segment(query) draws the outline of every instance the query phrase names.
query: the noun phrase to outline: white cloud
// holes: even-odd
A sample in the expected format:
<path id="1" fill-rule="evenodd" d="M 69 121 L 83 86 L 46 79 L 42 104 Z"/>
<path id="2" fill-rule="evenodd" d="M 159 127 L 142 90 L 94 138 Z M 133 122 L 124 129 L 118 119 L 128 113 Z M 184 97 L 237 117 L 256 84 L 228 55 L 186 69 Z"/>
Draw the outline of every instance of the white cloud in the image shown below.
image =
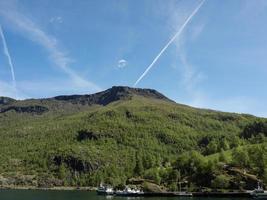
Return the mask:
<path id="1" fill-rule="evenodd" d="M 186 90 L 187 93 L 191 94 L 191 96 L 194 96 L 194 93 L 197 92 L 198 88 L 197 87 L 206 77 L 206 75 L 195 67 L 188 59 L 187 53 L 184 46 L 183 41 L 179 41 L 181 42 L 176 42 L 176 48 L 177 56 L 179 59 L 182 65 L 182 66 L 178 67 L 181 69 L 182 73 L 182 79 L 180 83 L 183 85 Z"/>
<path id="2" fill-rule="evenodd" d="M 51 23 L 63 23 L 63 20 L 61 16 L 54 16 L 56 17 L 51 17 L 49 21 Z"/>
<path id="3" fill-rule="evenodd" d="M 121 68 L 125 68 L 127 66 L 128 62 L 126 60 L 122 59 L 118 61 L 117 67 L 121 69 Z"/>
<path id="4" fill-rule="evenodd" d="M 78 74 L 69 67 L 70 63 L 74 60 L 68 56 L 59 46 L 58 42 L 56 38 L 50 35 L 43 30 L 36 24 L 33 21 L 33 20 L 27 17 L 23 14 L 18 12 L 15 5 L 5 4 L 5 2 L 2 6 L 0 2 L 0 15 L 9 23 L 6 23 L 14 28 L 24 36 L 28 38 L 43 47 L 47 51 L 52 62 L 66 74 L 69 76 L 74 86 L 83 88 L 86 87 L 91 90 L 98 91 L 102 89 L 99 86 L 92 82 L 85 79 Z"/>
<path id="5" fill-rule="evenodd" d="M 202 33 L 205 27 L 205 25 L 202 21 L 201 23 L 195 24 L 195 25 L 191 27 L 191 32 L 190 39 L 193 41 L 197 40 L 198 38 Z"/>
<path id="6" fill-rule="evenodd" d="M 192 64 L 188 58 L 187 51 L 187 43 L 190 41 L 192 46 L 194 41 L 198 39 L 205 27 L 204 22 L 196 23 L 198 16 L 198 12 L 192 21 L 187 27 L 177 40 L 175 40 L 176 52 L 175 56 L 176 54 L 175 63 L 177 63 L 177 57 L 182 65 L 177 66 L 173 64 L 172 67 L 181 70 L 182 74 L 182 79 L 180 82 L 183 86 L 188 94 L 193 98 L 198 91 L 198 86 L 206 77 L 204 73 L 199 70 L 194 64 Z M 184 5 L 179 4 L 179 5 L 171 3 L 169 6 L 169 14 L 170 22 L 169 27 L 175 30 L 174 27 L 178 29 L 182 26 L 182 22 L 185 21 L 190 12 L 194 9 L 195 5 L 188 4 Z"/>

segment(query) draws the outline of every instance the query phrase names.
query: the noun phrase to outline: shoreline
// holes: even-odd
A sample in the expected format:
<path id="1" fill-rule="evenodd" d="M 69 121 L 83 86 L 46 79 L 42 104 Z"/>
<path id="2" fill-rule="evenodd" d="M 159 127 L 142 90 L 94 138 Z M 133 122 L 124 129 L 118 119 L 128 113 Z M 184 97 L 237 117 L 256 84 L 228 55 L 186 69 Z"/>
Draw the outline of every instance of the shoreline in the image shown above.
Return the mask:
<path id="1" fill-rule="evenodd" d="M 194 197 L 215 198 L 252 198 L 251 191 L 246 191 L 240 192 L 242 191 L 238 192 L 193 192 L 192 191 L 191 196 L 178 194 L 181 192 L 146 192 L 140 195 L 133 194 L 127 195 L 124 196 L 126 197 Z M 26 190 L 31 191 L 29 190 L 36 191 L 55 191 L 59 192 L 68 191 L 81 191 L 86 192 L 84 191 L 91 192 L 96 192 L 97 188 L 95 187 L 65 187 L 61 186 L 57 187 L 52 187 L 46 188 L 42 187 L 26 186 L 0 186 L 0 191 L 17 190 Z"/>
<path id="2" fill-rule="evenodd" d="M 62 186 L 45 188 L 44 187 L 26 186 L 0 186 L 0 191 L 3 190 L 26 190 L 55 191 L 85 191 L 92 192 L 97 190 L 97 188 L 95 187 L 66 187 Z M 251 191 L 247 191 L 243 192 L 192 192 L 192 197 L 230 197 L 234 198 L 239 197 L 247 197 L 245 198 L 251 197 Z M 180 192 L 147 192 L 139 196 L 150 197 L 176 197 L 181 195 L 177 194 Z"/>
<path id="3" fill-rule="evenodd" d="M 0 186 L 0 190 L 43 190 L 60 191 L 95 191 L 98 189 L 95 187 L 73 187 L 67 186 L 49 187 L 43 187 L 27 186 Z"/>

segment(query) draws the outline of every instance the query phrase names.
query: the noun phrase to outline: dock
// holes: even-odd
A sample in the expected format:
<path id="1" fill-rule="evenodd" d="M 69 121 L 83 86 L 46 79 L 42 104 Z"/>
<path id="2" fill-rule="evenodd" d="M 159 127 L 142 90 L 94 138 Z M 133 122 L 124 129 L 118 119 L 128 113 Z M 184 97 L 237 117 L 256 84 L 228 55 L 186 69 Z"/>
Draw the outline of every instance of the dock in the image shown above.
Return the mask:
<path id="1" fill-rule="evenodd" d="M 251 193 L 249 192 L 194 192 L 192 193 L 193 197 L 223 197 L 221 198 L 227 197 L 236 198 L 243 197 L 247 198 L 251 197 Z"/>
<path id="2" fill-rule="evenodd" d="M 192 193 L 176 192 L 146 192 L 141 196 L 148 197 L 179 197 L 177 196 L 182 197 L 192 197 Z"/>
<path id="3" fill-rule="evenodd" d="M 132 197 L 207 197 L 226 198 L 241 198 L 239 197 L 246 198 L 251 198 L 251 193 L 249 192 L 194 192 L 190 193 L 180 192 L 145 192 L 143 193 L 132 193 L 121 195 L 117 195 L 119 196 Z M 115 193 L 114 195 L 116 195 Z"/>

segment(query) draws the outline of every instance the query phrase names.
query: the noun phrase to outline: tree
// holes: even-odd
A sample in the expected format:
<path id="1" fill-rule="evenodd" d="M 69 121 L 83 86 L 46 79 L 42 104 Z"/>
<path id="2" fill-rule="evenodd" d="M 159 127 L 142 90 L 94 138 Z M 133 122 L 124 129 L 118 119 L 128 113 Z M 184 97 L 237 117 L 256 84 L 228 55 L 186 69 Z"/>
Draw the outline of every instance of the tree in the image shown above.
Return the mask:
<path id="1" fill-rule="evenodd" d="M 216 141 L 213 140 L 210 142 L 209 143 L 207 146 L 207 152 L 208 154 L 212 154 L 218 152 L 218 146 L 216 142 Z"/>
<path id="2" fill-rule="evenodd" d="M 228 150 L 230 147 L 228 142 L 224 137 L 222 140 L 221 138 L 220 145 L 221 150 Z"/>
<path id="3" fill-rule="evenodd" d="M 226 162 L 227 164 L 227 158 L 224 151 L 222 149 L 219 154 L 219 161 L 222 162 Z"/>
<path id="4" fill-rule="evenodd" d="M 136 165 L 134 171 L 135 174 L 138 175 L 142 175 L 144 171 L 143 160 L 140 154 L 136 154 Z"/>
<path id="5" fill-rule="evenodd" d="M 156 168 L 152 168 L 150 169 L 146 171 L 145 170 L 144 177 L 147 179 L 149 179 L 154 181 L 158 184 L 160 184 L 161 180 L 161 178 L 159 174 L 159 170 Z"/>
<path id="6" fill-rule="evenodd" d="M 247 167 L 249 164 L 249 159 L 248 152 L 242 148 L 240 147 L 238 147 L 232 152 L 233 164 L 243 167 Z"/>
<path id="7" fill-rule="evenodd" d="M 179 180 L 180 182 L 181 176 L 180 171 L 179 171 L 177 169 L 171 170 L 170 174 L 169 175 L 169 176 L 171 180 L 176 182 L 176 184 Z"/>
<path id="8" fill-rule="evenodd" d="M 67 170 L 64 164 L 61 164 L 59 167 L 59 177 L 62 181 L 63 180 L 65 179 L 67 174 Z"/>
<path id="9" fill-rule="evenodd" d="M 242 137 L 246 139 L 251 138 L 253 136 L 255 136 L 259 134 L 260 133 L 265 134 L 263 135 L 267 136 L 267 124 L 266 122 L 258 121 L 259 122 L 255 122 L 246 126 L 241 134 L 241 138 Z"/>
<path id="10" fill-rule="evenodd" d="M 263 179 L 263 181 L 266 185 L 267 183 L 267 166 L 264 170 Z"/>
<path id="11" fill-rule="evenodd" d="M 230 181 L 229 177 L 228 177 L 224 175 L 218 175 L 212 182 L 212 187 L 218 189 L 216 188 L 221 189 L 223 189 L 228 188 L 230 184 L 229 183 L 229 179 Z"/>

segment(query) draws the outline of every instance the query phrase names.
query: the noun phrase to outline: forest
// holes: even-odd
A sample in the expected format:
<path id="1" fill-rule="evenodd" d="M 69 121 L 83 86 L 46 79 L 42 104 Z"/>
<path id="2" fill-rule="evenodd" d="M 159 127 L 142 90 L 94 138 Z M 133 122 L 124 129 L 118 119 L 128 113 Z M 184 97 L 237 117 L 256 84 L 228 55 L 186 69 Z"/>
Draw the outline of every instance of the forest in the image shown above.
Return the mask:
<path id="1" fill-rule="evenodd" d="M 24 186 L 45 187 L 68 186 L 82 187 L 89 186 L 97 186 L 102 182 L 118 187 L 127 184 L 139 185 L 146 190 L 178 191 L 186 189 L 191 191 L 206 190 L 242 190 L 255 188 L 258 182 L 267 183 L 267 119 L 244 114 L 229 113 L 205 109 L 196 108 L 176 103 L 158 92 L 150 89 L 140 89 L 118 86 L 96 94 L 86 95 L 59 96 L 54 98 L 40 99 L 16 100 L 5 97 L 0 97 L 0 186 Z"/>

